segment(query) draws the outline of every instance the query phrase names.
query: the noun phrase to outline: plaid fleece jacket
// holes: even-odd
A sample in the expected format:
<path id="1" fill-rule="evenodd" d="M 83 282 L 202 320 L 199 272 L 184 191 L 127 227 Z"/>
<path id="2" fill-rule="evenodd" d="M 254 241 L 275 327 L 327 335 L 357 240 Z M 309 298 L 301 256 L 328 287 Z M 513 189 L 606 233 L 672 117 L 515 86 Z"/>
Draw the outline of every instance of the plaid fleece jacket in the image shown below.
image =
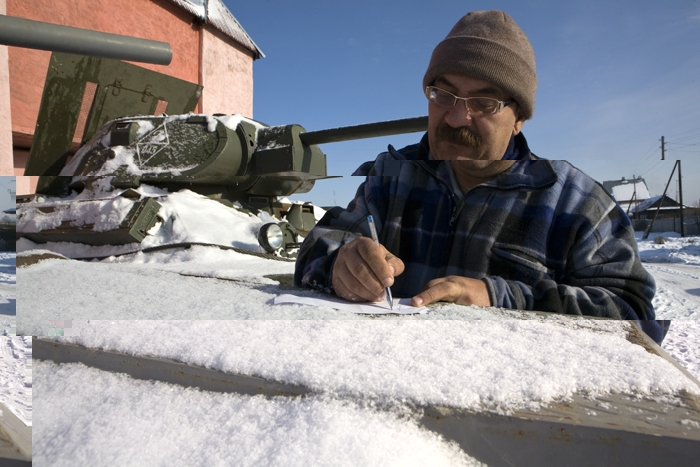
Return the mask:
<path id="1" fill-rule="evenodd" d="M 539 159 L 530 152 L 521 133 L 513 139 L 505 158 L 517 159 L 512 167 L 494 179 L 470 190 L 461 200 L 453 193 L 447 163 L 430 160 L 427 134 L 421 142 L 398 151 L 391 147 L 373 162 L 363 164 L 354 175 L 365 175 L 366 179 L 347 209 L 332 208 L 305 239 L 296 263 L 295 284 L 331 293 L 331 270 L 339 247 L 361 235 L 370 237 L 366 216 L 373 214 L 381 243 L 405 263 L 405 271 L 396 278 L 392 290 L 394 297 L 410 297 L 420 292 L 429 280 L 449 275 L 485 279 L 492 304 L 498 307 L 637 320 L 652 320 L 655 316 L 651 301 L 655 292 L 654 280 L 641 265 L 631 224 L 625 213 L 597 182 L 567 162 Z"/>

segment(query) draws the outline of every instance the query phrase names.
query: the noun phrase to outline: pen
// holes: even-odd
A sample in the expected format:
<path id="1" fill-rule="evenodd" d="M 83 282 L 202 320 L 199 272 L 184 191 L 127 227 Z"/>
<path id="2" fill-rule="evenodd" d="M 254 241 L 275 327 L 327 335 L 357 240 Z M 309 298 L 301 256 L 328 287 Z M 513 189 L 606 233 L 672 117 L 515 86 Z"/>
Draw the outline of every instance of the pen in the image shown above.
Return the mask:
<path id="1" fill-rule="evenodd" d="M 372 238 L 378 246 L 380 245 L 376 228 L 373 218 L 370 214 L 367 218 Z M 391 309 L 393 310 L 393 299 L 389 286 L 384 289 L 386 290 L 387 300 L 389 304 Z"/>

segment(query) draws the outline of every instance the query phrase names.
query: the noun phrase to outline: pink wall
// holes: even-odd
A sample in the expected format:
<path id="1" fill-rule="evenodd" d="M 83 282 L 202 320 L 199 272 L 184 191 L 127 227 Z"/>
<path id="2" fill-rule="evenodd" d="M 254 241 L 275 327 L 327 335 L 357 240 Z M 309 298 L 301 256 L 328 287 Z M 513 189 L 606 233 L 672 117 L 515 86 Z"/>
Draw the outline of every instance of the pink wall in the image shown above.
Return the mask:
<path id="1" fill-rule="evenodd" d="M 17 195 L 27 195 L 35 193 L 38 177 L 16 176 L 16 187 Z"/>
<path id="2" fill-rule="evenodd" d="M 202 83 L 204 87 L 204 92 L 200 102 L 202 113 L 208 114 L 221 113 L 230 114 L 237 113 L 249 118 L 253 117 L 253 58 L 252 53 L 218 31 L 208 26 L 203 30 L 202 41 Z"/>
<path id="3" fill-rule="evenodd" d="M 0 46 L 0 175 L 14 175 L 13 170 L 12 138 L 10 95 L 8 64 L 8 48 L 5 46 Z M 0 0 L 0 14 L 5 14 L 6 0 Z"/>
<path id="4" fill-rule="evenodd" d="M 87 1 L 27 0 L 7 0 L 7 15 L 64 25 L 169 42 L 173 50 L 173 61 L 167 66 L 138 63 L 137 65 L 174 76 L 192 82 L 199 82 L 199 25 L 192 25 L 192 16 L 164 0 L 93 0 Z M 9 47 L 9 65 L 13 131 L 32 135 L 38 113 L 50 52 L 13 47 Z"/>
<path id="5" fill-rule="evenodd" d="M 252 74 L 253 54 L 210 26 L 203 27 L 188 13 L 164 0 L 94 0 L 86 1 L 64 0 L 0 0 L 0 5 L 6 4 L 6 15 L 111 33 L 168 42 L 173 50 L 173 60 L 168 66 L 134 63 L 139 66 L 203 85 L 205 90 L 195 111 L 205 113 L 238 113 L 252 118 L 253 78 Z M 33 193 L 38 177 L 18 177 L 23 175 L 40 105 L 50 52 L 8 46 L 8 67 L 2 67 L 2 53 L 0 49 L 0 68 L 9 71 L 9 100 L 3 97 L 3 76 L 0 69 L 0 110 L 5 115 L 10 115 L 8 104 L 12 111 L 12 156 L 3 151 L 2 123 L 0 119 L 0 176 L 7 164 L 8 174 L 18 175 L 17 194 Z"/>

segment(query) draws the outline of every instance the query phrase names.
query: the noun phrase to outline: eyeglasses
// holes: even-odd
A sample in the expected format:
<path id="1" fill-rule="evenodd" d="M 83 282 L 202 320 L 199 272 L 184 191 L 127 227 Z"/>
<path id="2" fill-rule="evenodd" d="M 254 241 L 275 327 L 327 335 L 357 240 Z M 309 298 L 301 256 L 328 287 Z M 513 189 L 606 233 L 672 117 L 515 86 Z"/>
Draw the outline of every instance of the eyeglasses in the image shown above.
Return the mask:
<path id="1" fill-rule="evenodd" d="M 465 98 L 456 96 L 446 91 L 434 86 L 427 86 L 425 92 L 426 98 L 430 101 L 444 108 L 451 108 L 456 104 L 458 100 L 463 100 L 471 116 L 479 116 L 496 114 L 502 111 L 504 107 L 515 101 L 502 101 L 494 98 L 484 97 L 467 97 Z"/>

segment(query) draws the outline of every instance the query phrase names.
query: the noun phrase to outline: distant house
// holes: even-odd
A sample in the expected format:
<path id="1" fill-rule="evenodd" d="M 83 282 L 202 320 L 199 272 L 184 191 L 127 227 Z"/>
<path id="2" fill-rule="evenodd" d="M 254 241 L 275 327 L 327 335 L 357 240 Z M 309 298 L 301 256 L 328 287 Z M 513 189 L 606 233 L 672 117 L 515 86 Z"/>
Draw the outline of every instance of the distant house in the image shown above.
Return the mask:
<path id="1" fill-rule="evenodd" d="M 662 201 L 662 196 L 653 197 L 646 200 L 634 208 L 632 210 L 637 218 L 644 220 L 645 219 L 650 220 L 655 218 L 658 209 L 658 214 L 657 219 L 673 218 L 680 217 L 680 203 L 673 199 L 665 195 L 664 195 Z M 682 207 L 687 210 L 687 205 Z"/>
<path id="2" fill-rule="evenodd" d="M 650 194 L 648 188 L 644 179 L 640 177 L 634 177 L 629 180 L 623 178 L 619 180 L 607 181 L 603 182 L 603 187 L 630 216 L 635 208 L 650 198 Z"/>
<path id="3" fill-rule="evenodd" d="M 219 113 L 228 114 L 237 113 L 249 118 L 253 118 L 253 62 L 264 55 L 221 0 L 92 0 L 88 1 L 62 0 L 0 0 L 0 14 L 96 31 L 167 42 L 172 46 L 173 60 L 168 66 L 139 63 L 135 65 L 204 86 L 203 92 L 194 111 L 209 114 Z M 33 138 L 51 52 L 24 48 L 0 46 L 0 175 L 17 175 L 17 192 L 23 195 L 33 193 L 37 177 L 23 177 Z"/>

